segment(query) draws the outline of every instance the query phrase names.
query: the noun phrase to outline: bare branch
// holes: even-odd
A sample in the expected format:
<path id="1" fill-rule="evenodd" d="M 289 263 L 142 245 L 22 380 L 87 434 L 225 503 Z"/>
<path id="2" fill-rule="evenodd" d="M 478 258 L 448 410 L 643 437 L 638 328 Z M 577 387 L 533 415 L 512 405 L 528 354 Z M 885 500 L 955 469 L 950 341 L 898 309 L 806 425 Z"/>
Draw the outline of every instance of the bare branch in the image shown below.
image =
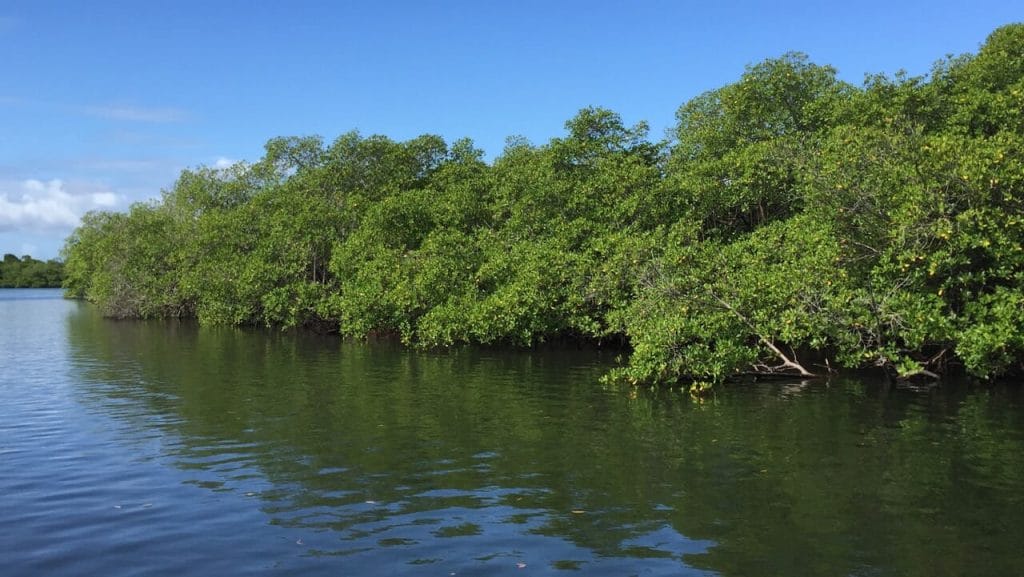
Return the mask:
<path id="1" fill-rule="evenodd" d="M 816 377 L 817 375 L 809 371 L 797 362 L 787 356 L 769 339 L 759 333 L 759 332 L 750 321 L 727 302 L 709 289 L 709 292 L 716 301 L 727 310 L 732 313 L 756 335 L 760 341 L 774 353 L 779 358 L 782 363 L 779 367 L 768 367 L 771 372 L 778 372 L 784 368 L 795 370 L 800 376 L 811 377 Z"/>

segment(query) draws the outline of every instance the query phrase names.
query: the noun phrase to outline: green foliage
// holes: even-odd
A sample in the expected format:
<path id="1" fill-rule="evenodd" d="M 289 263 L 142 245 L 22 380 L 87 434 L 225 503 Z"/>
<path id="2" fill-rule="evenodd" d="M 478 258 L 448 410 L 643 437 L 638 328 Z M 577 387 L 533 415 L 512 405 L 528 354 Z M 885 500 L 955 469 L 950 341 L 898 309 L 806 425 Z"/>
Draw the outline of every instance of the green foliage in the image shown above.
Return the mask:
<path id="1" fill-rule="evenodd" d="M 4 254 L 3 259 L 0 263 L 0 288 L 54 288 L 62 286 L 64 275 L 64 264 L 58 260 L 41 261 L 26 255 L 20 258 L 13 254 Z"/>
<path id="2" fill-rule="evenodd" d="M 817 134 L 833 126 L 842 115 L 842 104 L 849 99 L 851 88 L 835 80 L 835 70 L 809 63 L 804 55 L 793 53 L 749 67 L 738 82 L 705 94 L 682 106 L 677 113 L 676 143 L 673 148 L 669 185 L 685 197 L 689 219 L 702 223 L 702 236 L 724 238 L 750 231 L 766 223 L 793 215 L 802 208 L 802 199 L 795 190 L 796 176 Z"/>
<path id="3" fill-rule="evenodd" d="M 517 138 L 490 164 L 468 139 L 450 143 L 430 134 L 404 142 L 350 132 L 327 144 L 318 137 L 272 138 L 256 163 L 185 171 L 158 203 L 133 206 L 127 214 L 88 214 L 65 246 L 67 292 L 97 302 L 106 313 L 117 317 L 197 316 L 203 323 L 317 327 L 356 337 L 391 334 L 414 346 L 440 347 L 466 343 L 526 345 L 566 337 L 630 344 L 631 358 L 613 377 L 636 383 L 689 380 L 697 394 L 723 379 L 750 372 L 810 375 L 834 367 L 881 367 L 897 378 L 931 376 L 956 362 L 978 377 L 993 377 L 1024 369 L 1024 191 L 1024 25 L 1010 25 L 995 31 L 976 54 L 942 59 L 926 77 L 870 76 L 860 88 L 838 81 L 834 70 L 794 52 L 750 66 L 736 82 L 702 95 L 680 107 L 672 142 L 652 142 L 644 122 L 631 126 L 609 109 L 585 108 L 565 124 L 565 135 L 538 146 Z"/>
<path id="4" fill-rule="evenodd" d="M 136 203 L 127 214 L 89 213 L 83 219 L 83 223 L 69 239 L 65 248 L 66 274 L 65 287 L 70 295 L 89 299 L 99 304 L 106 315 L 117 318 L 192 316 L 195 309 L 180 281 L 180 262 L 183 256 L 175 242 L 180 236 L 178 225 L 160 206 Z"/>
<path id="5" fill-rule="evenodd" d="M 784 349 L 789 360 L 795 361 L 791 346 L 823 347 L 842 314 L 836 307 L 848 290 L 844 273 L 835 267 L 840 250 L 829 227 L 822 221 L 799 216 L 791 220 L 773 223 L 728 244 L 711 241 L 689 242 L 677 233 L 665 255 L 652 261 L 637 299 L 619 313 L 634 346 L 630 366 L 617 375 L 631 382 L 672 382 L 682 375 L 713 381 L 720 381 L 754 365 L 774 365 L 783 361 L 774 349 Z"/>

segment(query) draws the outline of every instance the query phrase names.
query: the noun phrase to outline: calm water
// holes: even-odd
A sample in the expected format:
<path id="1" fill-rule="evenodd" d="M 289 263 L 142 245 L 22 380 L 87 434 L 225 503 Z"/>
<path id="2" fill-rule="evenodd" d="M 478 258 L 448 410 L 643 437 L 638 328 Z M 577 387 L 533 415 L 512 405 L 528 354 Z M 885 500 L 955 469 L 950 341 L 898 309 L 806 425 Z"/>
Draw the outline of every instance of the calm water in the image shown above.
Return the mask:
<path id="1" fill-rule="evenodd" d="M 56 291 L 6 290 L 0 292 L 0 563 L 3 575 L 572 575 L 863 575 L 867 576 L 1024 575 L 1024 399 L 1016 386 L 979 389 L 954 384 L 932 392 L 906 391 L 868 382 L 735 387 L 701 403 L 677 392 L 646 393 L 604 389 L 595 380 L 613 361 L 592 352 L 501 353 L 487 350 L 420 355 L 382 344 L 345 344 L 334 338 L 229 329 L 200 329 L 187 323 L 105 321 L 86 305 L 62 300 Z"/>

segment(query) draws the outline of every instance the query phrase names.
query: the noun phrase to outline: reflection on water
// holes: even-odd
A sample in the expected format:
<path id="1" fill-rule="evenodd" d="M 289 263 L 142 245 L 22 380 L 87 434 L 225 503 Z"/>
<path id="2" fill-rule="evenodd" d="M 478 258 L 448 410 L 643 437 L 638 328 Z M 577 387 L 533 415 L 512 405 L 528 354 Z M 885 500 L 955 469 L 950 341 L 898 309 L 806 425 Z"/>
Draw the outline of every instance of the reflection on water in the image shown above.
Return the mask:
<path id="1" fill-rule="evenodd" d="M 347 344 L 325 337 L 195 327 L 177 323 L 113 323 L 82 313 L 69 322 L 74 360 L 82 369 L 83 399 L 90 408 L 129 423 L 143 437 L 159 435 L 162 453 L 190 477 L 185 482 L 213 491 L 240 494 L 257 501 L 269 524 L 294 530 L 307 555 L 340 557 L 365 568 L 401 562 L 413 569 L 432 563 L 477 570 L 521 564 L 568 569 L 597 565 L 613 574 L 631 573 L 637 558 L 656 571 L 675 573 L 686 568 L 683 555 L 703 551 L 709 543 L 687 538 L 672 529 L 670 507 L 653 508 L 639 517 L 632 510 L 639 505 L 615 496 L 648 481 L 642 470 L 628 466 L 630 446 L 608 446 L 608 438 L 628 420 L 620 394 L 595 387 L 596 378 L 607 367 L 594 352 L 550 351 L 541 355 L 462 351 L 444 355 L 411 353 L 389 345 Z"/>
<path id="2" fill-rule="evenodd" d="M 12 559 L 16 566 L 74 575 L 81 569 L 107 574 L 172 572 L 198 566 L 224 573 L 476 575 L 578 572 L 589 575 L 1010 575 L 1024 572 L 1017 541 L 1024 524 L 1024 406 L 1017 387 L 974 390 L 964 385 L 917 393 L 856 381 L 738 386 L 700 403 L 677 392 L 608 390 L 595 383 L 612 360 L 592 351 L 552 350 L 537 353 L 464 350 L 441 354 L 414 353 L 386 344 L 343 343 L 330 337 L 251 330 L 199 328 L 190 323 L 105 321 L 86 307 L 55 300 L 48 315 L 64 333 L 52 355 L 31 369 L 51 379 L 30 389 L 6 371 L 0 396 L 32 398 L 36 410 L 0 409 L 0 423 L 15 418 L 50 432 L 38 441 L 25 434 L 0 448 L 20 451 L 24 474 L 15 476 L 22 513 L 0 510 L 0 528 L 12 521 L 58 536 L 66 543 L 54 551 L 41 536 L 30 540 L 36 552 Z M 106 552 L 108 562 L 80 560 L 88 551 Z"/>

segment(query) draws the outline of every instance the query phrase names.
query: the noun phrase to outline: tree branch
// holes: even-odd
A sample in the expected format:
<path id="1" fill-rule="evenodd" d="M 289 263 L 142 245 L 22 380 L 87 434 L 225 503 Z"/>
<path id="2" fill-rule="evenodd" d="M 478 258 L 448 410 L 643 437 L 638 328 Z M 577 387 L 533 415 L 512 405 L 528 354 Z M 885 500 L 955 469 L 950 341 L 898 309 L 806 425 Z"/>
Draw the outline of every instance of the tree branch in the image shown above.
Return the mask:
<path id="1" fill-rule="evenodd" d="M 809 371 L 795 360 L 795 353 L 792 360 L 776 346 L 772 341 L 761 334 L 748 319 L 713 291 L 709 289 L 709 292 L 713 298 L 727 310 L 733 314 L 757 336 L 759 340 L 775 354 L 780 360 L 782 364 L 781 367 L 794 370 L 801 376 L 810 377 L 816 377 L 817 375 Z M 768 368 L 774 372 L 778 370 L 777 368 Z"/>

